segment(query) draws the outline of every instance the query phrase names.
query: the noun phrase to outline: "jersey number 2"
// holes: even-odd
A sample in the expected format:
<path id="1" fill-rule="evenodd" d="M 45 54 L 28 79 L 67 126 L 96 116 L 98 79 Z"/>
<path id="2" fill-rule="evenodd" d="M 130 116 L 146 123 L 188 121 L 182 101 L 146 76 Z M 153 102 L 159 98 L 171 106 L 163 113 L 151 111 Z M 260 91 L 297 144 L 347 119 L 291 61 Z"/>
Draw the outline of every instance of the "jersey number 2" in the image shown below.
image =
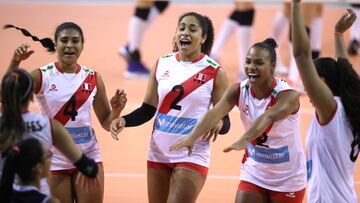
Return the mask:
<path id="1" fill-rule="evenodd" d="M 63 114 L 67 116 L 71 116 L 71 120 L 74 121 L 75 121 L 75 118 L 78 114 L 76 107 L 76 97 L 74 94 L 70 99 L 65 108 L 63 112 Z"/>
<path id="2" fill-rule="evenodd" d="M 179 101 L 180 101 L 184 94 L 184 87 L 180 85 L 177 85 L 173 87 L 171 91 L 174 92 L 176 92 L 177 89 L 179 92 L 178 96 L 174 99 L 170 106 L 171 109 L 179 110 L 179 111 L 181 110 L 181 106 L 179 105 L 177 105 Z"/>

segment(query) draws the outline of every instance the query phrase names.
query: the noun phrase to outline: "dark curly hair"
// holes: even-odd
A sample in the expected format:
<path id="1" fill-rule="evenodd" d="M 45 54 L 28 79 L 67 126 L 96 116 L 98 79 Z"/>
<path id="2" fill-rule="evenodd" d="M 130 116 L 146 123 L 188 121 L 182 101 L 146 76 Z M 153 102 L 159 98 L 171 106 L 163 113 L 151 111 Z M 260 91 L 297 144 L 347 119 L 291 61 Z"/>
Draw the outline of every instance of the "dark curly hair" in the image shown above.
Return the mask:
<path id="1" fill-rule="evenodd" d="M 278 46 L 276 41 L 272 38 L 268 38 L 261 42 L 259 42 L 254 44 L 251 48 L 256 47 L 263 48 L 261 49 L 266 49 L 269 53 L 271 62 L 274 63 L 276 63 L 277 57 L 276 51 L 275 50 Z"/>
<path id="2" fill-rule="evenodd" d="M 346 113 L 348 121 L 352 130 L 353 135 L 354 139 L 351 145 L 352 149 L 350 156 L 351 161 L 355 162 L 358 156 L 360 148 L 360 83 L 359 76 L 353 68 L 347 59 L 343 58 L 339 58 L 336 60 L 332 58 L 326 57 L 315 59 L 314 63 L 319 76 L 324 78 L 327 85 L 331 90 L 334 96 L 340 97 Z"/>

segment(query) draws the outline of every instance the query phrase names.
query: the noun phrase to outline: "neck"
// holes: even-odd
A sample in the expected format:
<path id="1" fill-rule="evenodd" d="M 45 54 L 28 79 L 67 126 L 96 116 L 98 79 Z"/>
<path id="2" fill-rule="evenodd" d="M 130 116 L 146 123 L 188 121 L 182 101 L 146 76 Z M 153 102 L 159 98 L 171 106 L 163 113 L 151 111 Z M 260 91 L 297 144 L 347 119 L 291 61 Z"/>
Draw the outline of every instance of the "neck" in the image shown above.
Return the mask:
<path id="1" fill-rule="evenodd" d="M 181 61 L 190 62 L 197 60 L 201 55 L 202 54 L 200 50 L 189 54 L 187 54 L 187 55 L 181 52 L 179 52 L 179 58 Z"/>
<path id="2" fill-rule="evenodd" d="M 77 69 L 77 63 L 70 64 L 66 64 L 60 61 L 58 61 L 58 64 L 64 73 L 75 73 Z"/>
<path id="3" fill-rule="evenodd" d="M 274 79 L 272 76 L 271 78 L 262 84 L 258 86 L 252 86 L 253 91 L 256 98 L 258 99 L 262 99 L 268 96 L 271 90 L 272 90 L 272 86 Z"/>

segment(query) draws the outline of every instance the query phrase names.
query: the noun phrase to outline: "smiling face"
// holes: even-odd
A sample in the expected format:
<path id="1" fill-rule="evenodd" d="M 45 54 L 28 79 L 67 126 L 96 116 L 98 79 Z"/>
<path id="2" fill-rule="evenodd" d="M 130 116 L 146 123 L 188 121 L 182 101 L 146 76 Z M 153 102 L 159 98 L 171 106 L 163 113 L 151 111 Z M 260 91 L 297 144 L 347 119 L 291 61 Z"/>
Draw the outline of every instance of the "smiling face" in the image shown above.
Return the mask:
<path id="1" fill-rule="evenodd" d="M 255 86 L 260 86 L 267 83 L 272 80 L 273 76 L 273 72 L 275 67 L 275 63 L 272 63 L 271 60 L 268 50 L 260 47 L 252 47 L 249 51 L 245 61 L 245 70 L 246 74 L 248 77 L 251 84 Z"/>
<path id="2" fill-rule="evenodd" d="M 70 28 L 60 31 L 58 34 L 55 46 L 58 56 L 59 63 L 69 66 L 76 64 L 77 64 L 77 60 L 81 54 L 81 53 L 83 49 L 83 43 L 81 33 L 75 29 Z"/>
<path id="3" fill-rule="evenodd" d="M 180 54 L 180 57 L 187 58 L 191 60 L 194 60 L 201 55 L 201 47 L 204 42 L 205 42 L 206 36 L 205 34 L 203 37 L 203 30 L 198 20 L 193 16 L 189 15 L 182 18 L 178 26 L 175 37 L 175 42 Z"/>

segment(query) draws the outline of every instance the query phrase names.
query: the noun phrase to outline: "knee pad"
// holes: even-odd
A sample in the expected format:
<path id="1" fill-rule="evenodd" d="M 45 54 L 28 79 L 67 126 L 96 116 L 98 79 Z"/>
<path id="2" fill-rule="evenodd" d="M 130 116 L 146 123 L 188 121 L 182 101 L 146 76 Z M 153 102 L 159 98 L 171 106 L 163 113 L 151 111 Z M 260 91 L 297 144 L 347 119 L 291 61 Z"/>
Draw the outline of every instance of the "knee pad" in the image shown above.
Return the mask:
<path id="1" fill-rule="evenodd" d="M 166 8 L 168 7 L 169 3 L 169 1 L 155 1 L 153 5 L 155 7 L 156 7 L 159 12 L 159 13 L 163 13 Z"/>
<path id="2" fill-rule="evenodd" d="M 150 8 L 137 8 L 136 7 L 134 16 L 138 17 L 145 21 L 147 20 L 150 12 Z"/>
<path id="3" fill-rule="evenodd" d="M 255 10 L 253 9 L 249 9 L 251 10 L 240 11 L 236 11 L 236 10 L 228 17 L 231 19 L 235 21 L 241 26 L 251 26 L 253 23 L 254 16 Z"/>
<path id="4" fill-rule="evenodd" d="M 356 8 L 360 8 L 360 3 L 355 3 L 351 4 L 352 7 Z"/>
<path id="5" fill-rule="evenodd" d="M 320 51 L 318 50 L 312 50 L 312 59 L 314 60 L 318 58 L 319 58 L 320 54 Z"/>

